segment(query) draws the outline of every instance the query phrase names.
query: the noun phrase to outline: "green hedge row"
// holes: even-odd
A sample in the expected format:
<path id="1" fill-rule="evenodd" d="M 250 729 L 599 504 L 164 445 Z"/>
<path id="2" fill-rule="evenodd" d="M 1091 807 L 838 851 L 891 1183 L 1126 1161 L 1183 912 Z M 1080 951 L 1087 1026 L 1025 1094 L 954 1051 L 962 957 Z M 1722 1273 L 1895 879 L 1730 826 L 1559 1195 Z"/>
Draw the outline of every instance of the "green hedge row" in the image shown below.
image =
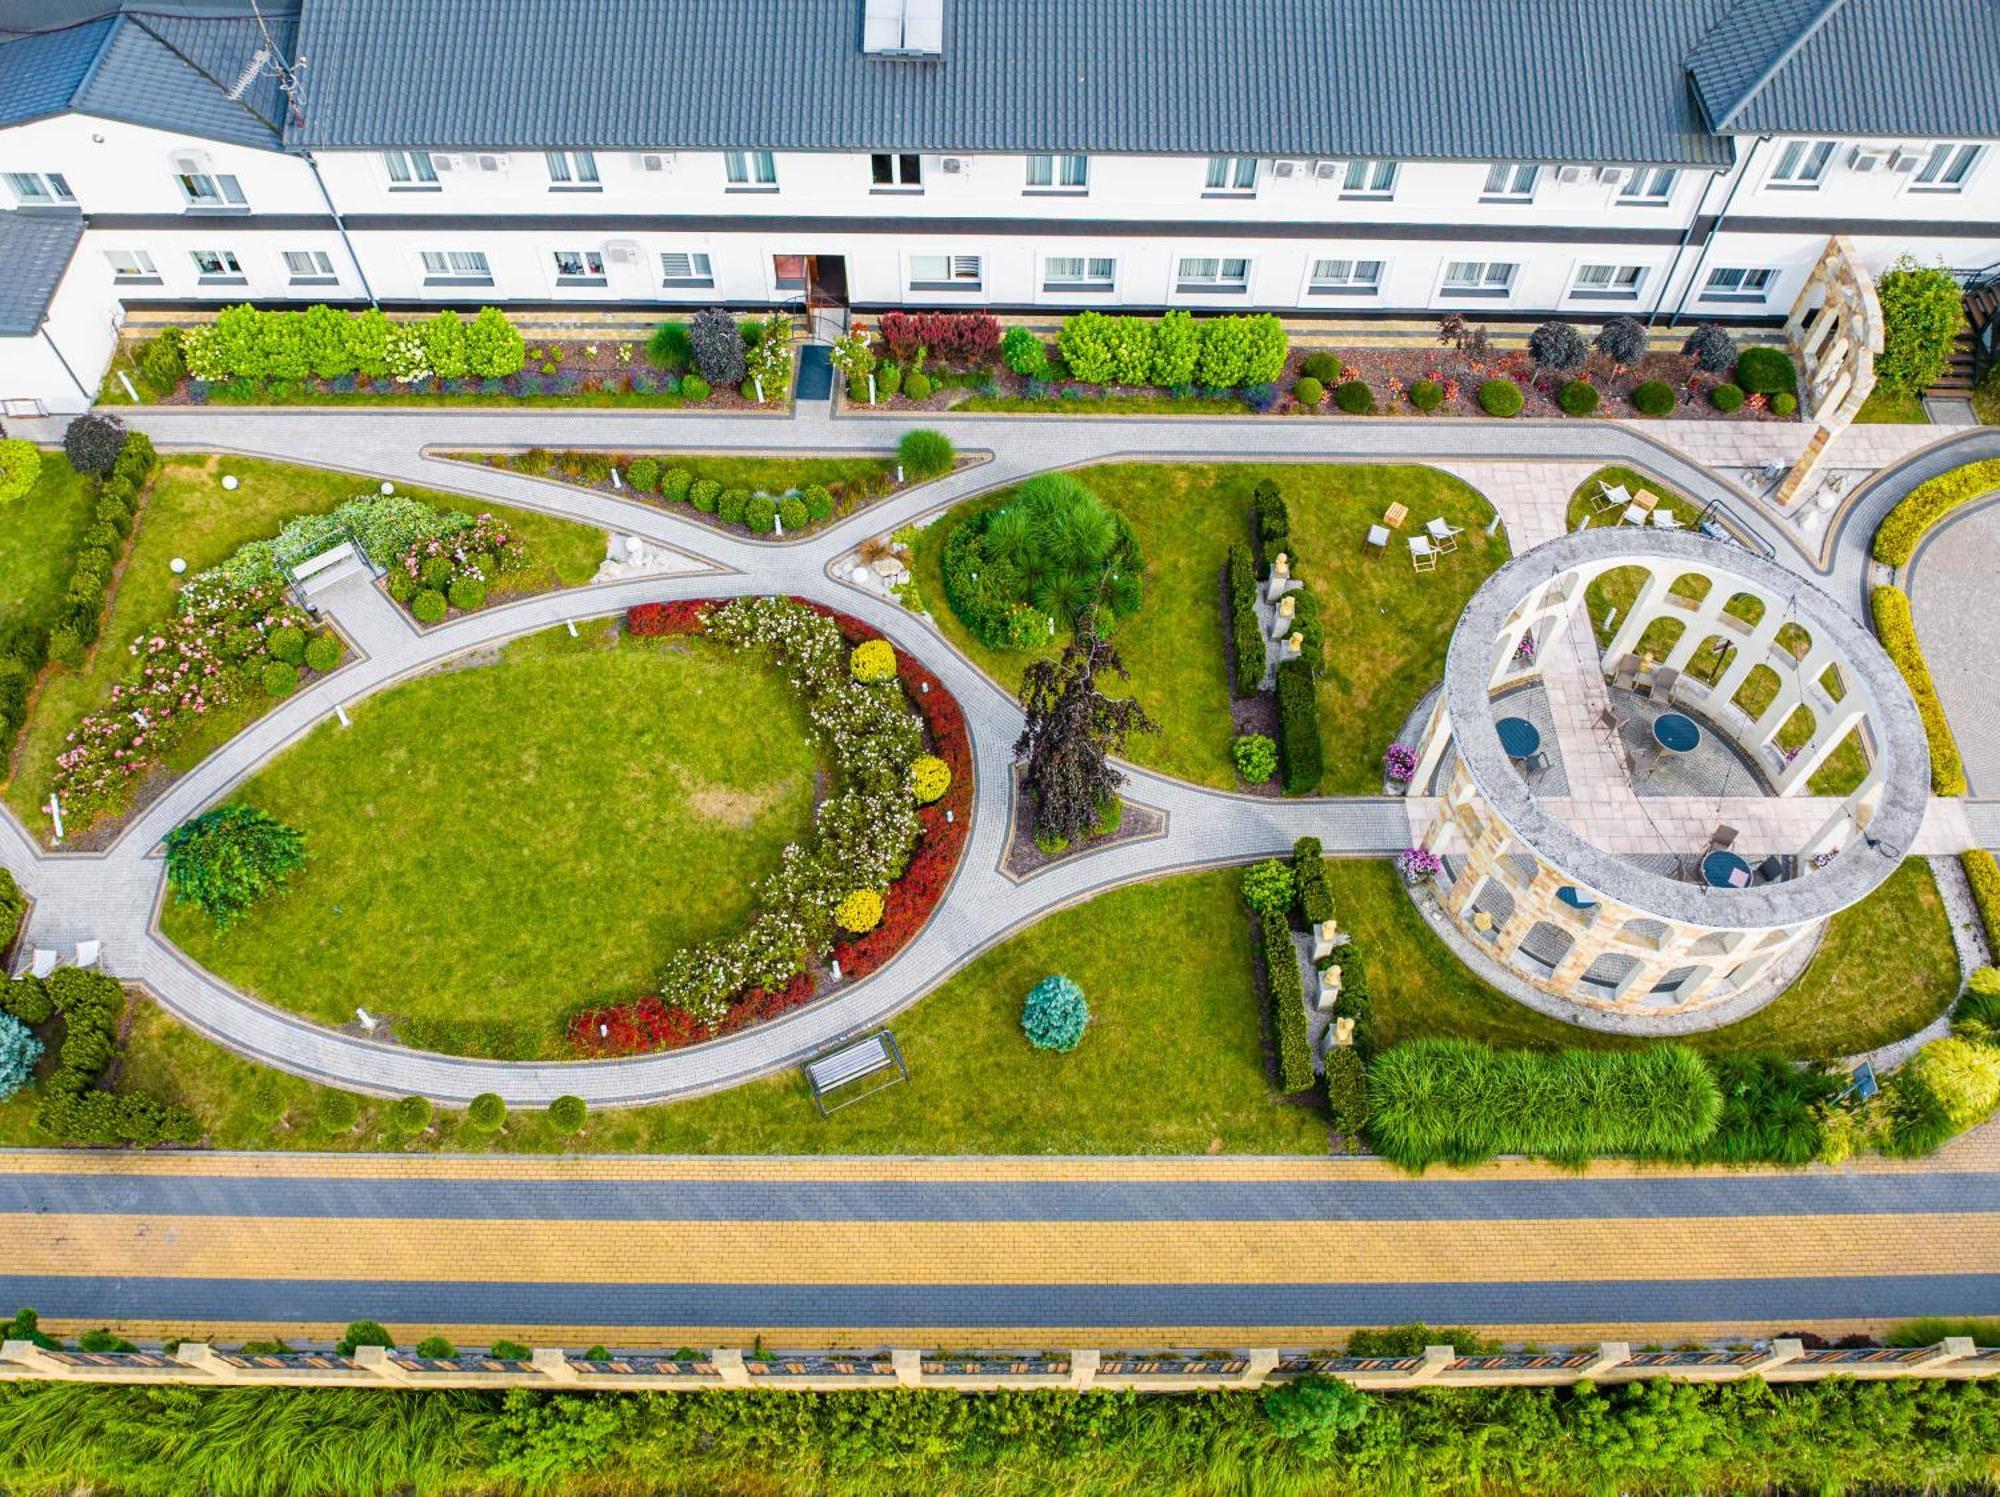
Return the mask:
<path id="1" fill-rule="evenodd" d="M 1228 584 L 1230 608 L 1230 629 L 1234 666 L 1234 696 L 1241 697 L 1253 696 L 1261 687 L 1267 659 L 1263 630 L 1254 605 L 1258 590 L 1258 579 L 1249 547 L 1240 542 L 1231 546 L 1228 558 Z"/>
<path id="2" fill-rule="evenodd" d="M 1314 926 L 1334 917 L 1332 896 L 1326 880 L 1322 844 L 1317 837 L 1300 837 L 1294 844 L 1292 863 L 1296 905 L 1303 922 L 1308 926 Z"/>
<path id="3" fill-rule="evenodd" d="M 1984 928 L 1990 954 L 2000 959 L 2000 866 L 1992 852 L 1985 849 L 1973 849 L 1961 853 L 1960 860 Z"/>
<path id="4" fill-rule="evenodd" d="M 1274 384 L 1284 372 L 1289 341 L 1279 318 L 1271 314 L 1214 316 L 1196 321 L 1188 311 L 1172 311 L 1157 320 L 1089 311 L 1065 317 L 1056 343 L 1071 377 L 1094 384 L 1220 389 Z"/>
<path id="5" fill-rule="evenodd" d="M 487 306 L 468 322 L 450 309 L 420 320 L 394 321 L 377 309 L 348 313 L 321 304 L 298 311 L 259 309 L 246 303 L 224 309 L 212 323 L 180 331 L 179 348 L 188 373 L 201 380 L 338 378 L 354 374 L 410 380 L 422 378 L 501 378 L 519 373 L 525 365 L 524 338 L 500 309 Z"/>
<path id="6" fill-rule="evenodd" d="M 18 934 L 27 903 L 12 872 L 0 866 L 0 959 L 4 958 Z"/>
<path id="7" fill-rule="evenodd" d="M 1261 940 L 1280 1090 L 1291 1094 L 1312 1088 L 1315 1076 L 1306 1015 L 1304 986 L 1289 923 L 1284 914 L 1265 914 L 1259 917 Z"/>
<path id="8" fill-rule="evenodd" d="M 1276 697 L 1280 759 L 1283 788 L 1289 794 L 1309 794 L 1317 789 L 1323 772 L 1323 750 L 1316 687 L 1310 666 L 1302 657 L 1282 661 L 1276 671 Z"/>
<path id="9" fill-rule="evenodd" d="M 34 1118 L 38 1128 L 57 1139 L 76 1144 L 114 1144 L 191 1143 L 199 1137 L 199 1127 L 189 1111 L 144 1095 L 98 1090 L 98 1081 L 118 1056 L 118 1026 L 126 998 L 119 982 L 104 974 L 73 967 L 61 969 L 45 981 L 28 977 L 0 985 L 0 1008 L 30 1026 L 45 1024 L 59 1012 L 65 1032 L 56 1068 L 40 1084 L 40 1101 Z"/>
<path id="10" fill-rule="evenodd" d="M 1871 591 L 1871 608 L 1876 632 L 1884 648 L 1901 671 L 1917 705 L 1926 732 L 1934 793 L 1944 796 L 1964 795 L 1968 789 L 1962 758 L 1918 642 L 1907 594 L 1893 585 L 1879 585 Z"/>
<path id="11" fill-rule="evenodd" d="M 1967 464 L 1916 486 L 1880 523 L 1872 540 L 1875 559 L 1892 567 L 1907 564 L 1925 533 L 1951 511 L 2000 488 L 2000 458 Z"/>

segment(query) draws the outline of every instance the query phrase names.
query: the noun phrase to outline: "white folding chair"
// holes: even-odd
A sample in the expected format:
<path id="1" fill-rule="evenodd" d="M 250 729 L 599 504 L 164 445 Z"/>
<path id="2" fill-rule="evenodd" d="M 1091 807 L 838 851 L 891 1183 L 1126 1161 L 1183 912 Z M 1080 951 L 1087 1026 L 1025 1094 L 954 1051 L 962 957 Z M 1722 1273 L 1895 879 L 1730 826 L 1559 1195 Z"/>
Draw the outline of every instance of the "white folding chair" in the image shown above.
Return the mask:
<path id="1" fill-rule="evenodd" d="M 1421 573 L 1435 570 L 1438 552 L 1426 536 L 1419 535 L 1408 537 L 1414 571 Z"/>
<path id="2" fill-rule="evenodd" d="M 1660 507 L 1652 512 L 1651 521 L 1655 529 L 1672 531 L 1685 528 L 1671 510 Z"/>
<path id="3" fill-rule="evenodd" d="M 1462 528 L 1451 527 L 1443 517 L 1435 517 L 1426 522 L 1426 531 L 1440 553 L 1448 553 L 1455 550 L 1457 543 L 1456 537 L 1462 533 Z"/>
<path id="4" fill-rule="evenodd" d="M 1642 506 L 1635 503 L 1628 506 L 1622 515 L 1621 523 L 1629 525 L 1644 527 L 1649 512 Z"/>
<path id="5" fill-rule="evenodd" d="M 39 979 L 49 977 L 58 966 L 59 956 L 56 950 L 36 948 L 32 953 L 29 975 Z"/>
<path id="6" fill-rule="evenodd" d="M 97 940 L 87 940 L 78 943 L 74 963 L 79 968 L 88 969 L 96 967 L 101 955 L 101 942 Z"/>
<path id="7" fill-rule="evenodd" d="M 1595 496 L 1593 513 L 1600 513 L 1609 509 L 1623 509 L 1631 503 L 1631 496 L 1623 486 L 1612 485 L 1600 482 L 1599 493 Z"/>

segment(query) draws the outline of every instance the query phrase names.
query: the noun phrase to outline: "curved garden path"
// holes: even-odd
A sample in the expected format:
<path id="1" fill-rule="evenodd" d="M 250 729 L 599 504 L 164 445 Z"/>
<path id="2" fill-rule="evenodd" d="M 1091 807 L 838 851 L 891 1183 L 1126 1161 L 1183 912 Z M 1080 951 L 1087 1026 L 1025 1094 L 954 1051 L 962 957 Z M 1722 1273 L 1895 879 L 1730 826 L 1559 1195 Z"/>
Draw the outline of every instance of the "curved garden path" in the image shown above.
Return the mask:
<path id="1" fill-rule="evenodd" d="M 357 645 L 359 659 L 270 711 L 148 805 L 104 852 L 44 852 L 9 814 L 0 814 L 0 857 L 36 899 L 30 930 L 37 946 L 102 939 L 108 971 L 146 985 L 175 1016 L 227 1047 L 305 1077 L 355 1090 L 460 1104 L 486 1090 L 528 1107 L 571 1092 L 600 1107 L 666 1100 L 720 1088 L 782 1068 L 911 1004 L 983 950 L 1054 909 L 1131 880 L 1285 850 L 1299 835 L 1318 835 L 1330 852 L 1388 853 L 1408 842 L 1405 802 L 1384 796 L 1280 801 L 1240 796 L 1129 768 L 1128 796 L 1167 813 L 1165 834 L 1069 859 L 1019 883 L 998 871 L 1009 814 L 1010 755 L 1021 721 L 1015 702 L 923 620 L 831 576 L 830 563 L 859 542 L 972 494 L 1049 468 L 1116 459 L 1434 461 L 1458 470 L 1512 462 L 1624 463 L 1648 469 L 1701 503 L 1717 499 L 1799 571 L 1861 575 L 1871 516 L 1987 434 L 1941 441 L 1881 475 L 1850 499 L 1817 557 L 1792 529 L 1719 474 L 1621 423 L 956 418 L 942 423 L 962 450 L 991 453 L 990 460 L 905 492 L 799 541 L 778 544 L 720 532 L 680 515 L 551 481 L 436 459 L 434 451 L 523 446 L 809 454 L 888 450 L 909 423 L 878 418 L 708 418 L 633 412 L 189 409 L 125 412 L 164 449 L 237 452 L 354 471 L 549 512 L 670 546 L 708 566 L 700 573 L 595 584 L 486 610 L 425 633 L 372 587 L 343 583 L 319 599 Z M 188 960 L 152 928 L 164 881 L 158 839 L 337 709 L 468 650 L 655 599 L 791 592 L 854 612 L 912 651 L 958 696 L 968 721 L 977 775 L 974 827 L 954 882 L 926 929 L 882 971 L 776 1021 L 687 1050 L 595 1062 L 521 1063 L 441 1056 L 325 1028 L 241 994 Z M 1536 527 L 1502 508 L 1517 532 Z"/>

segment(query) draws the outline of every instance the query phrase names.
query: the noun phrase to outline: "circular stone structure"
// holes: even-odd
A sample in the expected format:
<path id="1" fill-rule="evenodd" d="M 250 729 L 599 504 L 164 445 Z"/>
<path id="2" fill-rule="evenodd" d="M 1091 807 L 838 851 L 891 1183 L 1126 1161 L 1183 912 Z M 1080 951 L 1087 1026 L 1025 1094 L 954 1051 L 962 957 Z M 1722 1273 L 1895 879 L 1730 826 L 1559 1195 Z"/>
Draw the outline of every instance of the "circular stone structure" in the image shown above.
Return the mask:
<path id="1" fill-rule="evenodd" d="M 1424 730 L 1410 792 L 1437 796 L 1420 843 L 1444 861 L 1436 887 L 1444 914 L 1480 949 L 1538 990 L 1611 1013 L 1679 1015 L 1738 998 L 1784 953 L 1886 880 L 1915 838 L 1929 799 L 1928 749 L 1921 722 L 1900 674 L 1865 626 L 1807 580 L 1740 547 L 1701 536 L 1618 526 L 1579 531 L 1534 548 L 1494 573 L 1467 604 L 1449 646 L 1444 681 Z M 1593 581 L 1628 566 L 1644 574 L 1630 610 L 1613 618 L 1615 637 L 1600 651 L 1584 600 Z M 1811 775 L 1856 730 L 1868 763 L 1859 785 L 1840 797 L 1808 794 Z M 1666 754 L 1656 747 L 1651 722 L 1667 710 L 1694 719 L 1703 741 L 1692 754 Z M 1541 716 L 1543 752 L 1518 762 L 1501 745 L 1498 717 Z M 1707 851 L 1730 847 L 1751 871 L 1743 886 L 1709 887 L 1700 872 Z M 1752 717 L 1732 700 L 1760 664 L 1777 677 L 1777 688 Z M 1811 712 L 1811 733 L 1787 751 L 1777 740 L 1801 706 Z M 1712 686 L 1686 674 L 1697 657 L 1716 674 Z M 1657 662 L 1637 654 L 1643 643 L 1666 652 Z"/>

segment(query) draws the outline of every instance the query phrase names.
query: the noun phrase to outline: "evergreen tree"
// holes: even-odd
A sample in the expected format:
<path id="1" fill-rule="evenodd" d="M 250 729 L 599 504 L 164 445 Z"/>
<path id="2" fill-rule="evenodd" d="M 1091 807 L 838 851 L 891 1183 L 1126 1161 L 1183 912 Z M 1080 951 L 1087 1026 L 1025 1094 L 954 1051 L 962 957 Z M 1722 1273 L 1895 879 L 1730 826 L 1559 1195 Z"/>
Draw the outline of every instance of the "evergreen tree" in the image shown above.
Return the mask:
<path id="1" fill-rule="evenodd" d="M 1109 699 L 1097 689 L 1097 673 L 1108 669 L 1122 678 L 1129 676 L 1112 644 L 1098 637 L 1088 612 L 1078 615 L 1076 631 L 1058 660 L 1035 660 L 1024 672 L 1020 699 L 1028 721 L 1015 749 L 1015 759 L 1027 763 L 1027 787 L 1033 798 L 1035 835 L 1070 842 L 1091 831 L 1124 779 L 1109 763 L 1109 754 L 1121 750 L 1131 732 L 1158 732 L 1158 728 L 1135 699 Z"/>

